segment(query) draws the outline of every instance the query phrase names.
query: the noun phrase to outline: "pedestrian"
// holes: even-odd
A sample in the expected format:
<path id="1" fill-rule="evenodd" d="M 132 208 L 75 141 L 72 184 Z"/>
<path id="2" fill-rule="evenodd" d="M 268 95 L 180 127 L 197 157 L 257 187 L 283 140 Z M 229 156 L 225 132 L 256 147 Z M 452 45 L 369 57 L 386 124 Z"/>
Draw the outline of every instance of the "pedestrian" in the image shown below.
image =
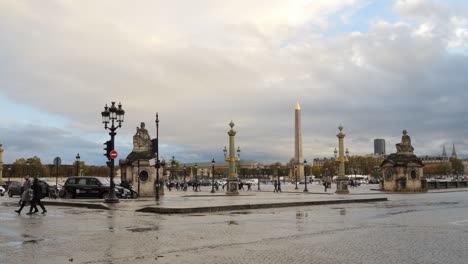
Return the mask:
<path id="1" fill-rule="evenodd" d="M 274 185 L 274 192 L 277 192 L 277 188 L 278 184 L 275 180 Z"/>
<path id="2" fill-rule="evenodd" d="M 327 192 L 328 184 L 329 183 L 325 180 L 323 181 L 324 191 Z"/>
<path id="3" fill-rule="evenodd" d="M 30 209 L 30 213 L 31 213 L 33 208 L 34 208 L 34 212 L 32 213 L 36 213 L 40 210 L 37 209 L 37 205 L 39 205 L 43 211 L 42 210 L 42 214 L 45 214 L 47 211 L 44 206 L 41 202 L 41 198 L 42 199 L 45 192 L 43 192 L 42 188 L 48 188 L 45 186 L 41 186 L 41 184 L 39 182 L 38 178 L 34 178 L 33 181 L 32 187 L 33 193 L 33 198 L 31 202 Z"/>
<path id="4" fill-rule="evenodd" d="M 226 183 L 225 185 L 223 182 L 222 187 L 223 191 L 224 191 Z"/>
<path id="5" fill-rule="evenodd" d="M 281 182 L 278 182 L 278 188 L 277 186 L 278 190 L 276 191 L 281 192 L 282 192 L 281 187 Z"/>
<path id="6" fill-rule="evenodd" d="M 29 178 L 29 175 L 25 175 L 24 177 L 25 181 L 24 181 L 22 186 L 21 189 L 22 195 L 21 193 L 20 208 L 17 210 L 14 211 L 19 214 L 20 214 L 27 202 L 31 202 L 33 197 L 33 192 L 31 188 L 32 186 L 32 184 Z M 31 215 L 32 213 L 33 212 L 29 212 L 28 215 Z"/>
<path id="7" fill-rule="evenodd" d="M 251 183 L 247 183 L 248 188 L 247 191 L 252 191 L 251 187 Z"/>

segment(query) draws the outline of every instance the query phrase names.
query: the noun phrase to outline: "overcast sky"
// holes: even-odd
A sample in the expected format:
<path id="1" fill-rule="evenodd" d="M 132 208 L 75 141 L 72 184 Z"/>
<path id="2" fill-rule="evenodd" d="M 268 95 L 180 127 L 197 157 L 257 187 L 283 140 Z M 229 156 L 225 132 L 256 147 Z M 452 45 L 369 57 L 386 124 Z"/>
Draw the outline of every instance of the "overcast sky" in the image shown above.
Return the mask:
<path id="1" fill-rule="evenodd" d="M 286 162 L 294 155 L 294 108 L 297 101 L 302 107 L 304 158 L 311 160 L 316 157 L 332 156 L 337 143 L 338 125 L 343 124 L 346 135 L 345 144 L 351 154 L 368 154 L 373 152 L 373 138 L 384 138 L 387 143 L 387 153 L 395 152 L 394 144 L 400 142 L 402 130 L 407 128 L 417 155 L 440 154 L 444 143 L 450 155 L 453 142 L 459 155 L 468 153 L 467 129 L 468 69 L 468 3 L 464 0 L 377 0 L 222 0 L 172 1 L 58 0 L 42 1 L 0 0 L 0 140 L 4 146 L 4 161 L 8 163 L 22 157 L 39 156 L 44 163 L 51 163 L 54 157 L 60 156 L 65 163 L 72 162 L 77 152 L 87 164 L 104 165 L 103 142 L 109 138 L 101 122 L 101 112 L 105 104 L 112 101 L 121 102 L 126 112 L 125 120 L 116 137 L 116 148 L 122 158 L 132 150 L 132 137 L 141 122 L 145 122 L 151 134 L 155 135 L 154 113 L 159 112 L 161 155 L 167 159 L 173 155 L 182 162 L 221 160 L 223 147 L 228 144 L 229 121 L 233 120 L 238 133 L 236 144 L 242 148 L 241 158 L 269 162 Z"/>

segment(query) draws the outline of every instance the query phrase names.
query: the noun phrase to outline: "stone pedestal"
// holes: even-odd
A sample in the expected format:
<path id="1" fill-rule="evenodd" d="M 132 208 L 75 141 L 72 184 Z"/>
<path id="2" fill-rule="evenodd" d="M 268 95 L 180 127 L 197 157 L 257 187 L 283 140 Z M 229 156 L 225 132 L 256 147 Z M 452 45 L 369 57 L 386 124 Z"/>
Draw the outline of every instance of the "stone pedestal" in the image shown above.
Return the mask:
<path id="1" fill-rule="evenodd" d="M 414 149 L 411 145 L 411 140 L 404 129 L 403 133 L 402 142 L 396 145 L 397 149 L 397 153 L 389 155 L 381 164 L 383 179 L 383 183 L 381 187 L 382 191 L 399 192 L 424 192 L 428 190 L 422 183 L 424 165 L 420 159 L 412 153 Z"/>
<path id="2" fill-rule="evenodd" d="M 338 194 L 349 194 L 348 183 L 347 178 L 340 178 L 336 179 L 337 188 L 335 193 Z"/>
<path id="3" fill-rule="evenodd" d="M 238 195 L 239 193 L 238 189 L 239 183 L 239 182 L 237 177 L 231 177 L 227 178 L 227 188 L 226 195 Z"/>

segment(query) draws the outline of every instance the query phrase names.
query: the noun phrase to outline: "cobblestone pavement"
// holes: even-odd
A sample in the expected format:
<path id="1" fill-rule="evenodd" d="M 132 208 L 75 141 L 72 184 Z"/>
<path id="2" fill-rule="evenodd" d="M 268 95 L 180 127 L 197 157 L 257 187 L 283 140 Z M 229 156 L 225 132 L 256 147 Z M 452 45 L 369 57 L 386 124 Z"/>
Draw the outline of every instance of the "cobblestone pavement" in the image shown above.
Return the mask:
<path id="1" fill-rule="evenodd" d="M 207 214 L 165 215 L 138 213 L 128 210 L 96 210 L 50 206 L 46 215 L 18 215 L 12 211 L 17 207 L 0 206 L 0 263 L 196 263 L 395 263 L 467 263 L 468 255 L 466 248 L 468 241 L 468 192 L 443 192 L 439 193 L 390 195 L 389 202 L 253 210 Z M 1 197 L 0 202 L 10 199 Z"/>

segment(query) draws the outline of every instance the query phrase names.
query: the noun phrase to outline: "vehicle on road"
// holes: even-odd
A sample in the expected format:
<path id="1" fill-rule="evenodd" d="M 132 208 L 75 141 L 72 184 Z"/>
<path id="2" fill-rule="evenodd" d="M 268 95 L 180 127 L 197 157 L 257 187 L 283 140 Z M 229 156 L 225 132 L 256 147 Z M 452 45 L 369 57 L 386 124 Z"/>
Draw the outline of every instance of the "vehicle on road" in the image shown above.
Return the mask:
<path id="1" fill-rule="evenodd" d="M 69 198 L 71 199 L 80 197 L 87 198 L 104 198 L 108 195 L 110 187 L 110 183 L 108 179 L 103 177 L 87 176 L 80 176 L 76 177 L 72 177 L 68 178 L 59 194 L 60 198 Z M 118 198 L 124 198 L 131 197 L 131 193 L 128 189 L 115 185 L 115 193 Z"/>
<path id="2" fill-rule="evenodd" d="M 8 190 L 7 192 L 9 197 L 13 197 L 14 195 L 21 196 L 21 182 L 17 181 L 13 181 L 9 183 Z"/>
<path id="3" fill-rule="evenodd" d="M 0 196 L 4 196 L 5 192 L 5 188 L 2 186 L 0 186 Z"/>

